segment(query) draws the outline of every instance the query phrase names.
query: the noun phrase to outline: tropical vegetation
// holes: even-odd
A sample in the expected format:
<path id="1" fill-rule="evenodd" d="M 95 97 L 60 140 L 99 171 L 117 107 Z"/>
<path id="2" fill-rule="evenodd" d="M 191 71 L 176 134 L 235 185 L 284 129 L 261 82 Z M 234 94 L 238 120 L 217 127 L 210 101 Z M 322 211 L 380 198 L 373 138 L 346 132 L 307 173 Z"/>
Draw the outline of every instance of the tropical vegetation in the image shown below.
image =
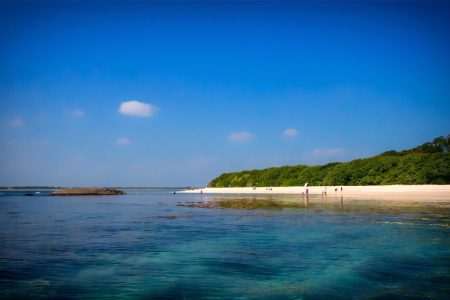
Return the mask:
<path id="1" fill-rule="evenodd" d="M 438 137 L 431 141 L 412 149 L 400 151 L 391 150 L 370 158 L 358 159 L 349 162 L 331 163 L 321 166 L 310 166 L 302 165 L 275 167 L 261 170 L 249 170 L 240 172 L 224 173 L 211 181 L 207 186 L 214 187 L 241 187 L 282 186 L 300 186 L 306 184 L 317 186 L 344 185 L 378 185 L 401 184 L 450 184 L 450 155 L 449 151 L 450 141 L 450 134 L 446 137 Z"/>

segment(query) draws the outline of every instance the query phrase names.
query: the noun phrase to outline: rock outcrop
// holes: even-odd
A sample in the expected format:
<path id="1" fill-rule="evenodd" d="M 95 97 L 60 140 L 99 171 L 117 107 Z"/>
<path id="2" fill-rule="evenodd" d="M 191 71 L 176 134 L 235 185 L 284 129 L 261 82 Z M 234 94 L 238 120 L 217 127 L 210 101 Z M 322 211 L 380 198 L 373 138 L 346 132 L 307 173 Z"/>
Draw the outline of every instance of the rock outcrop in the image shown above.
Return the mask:
<path id="1" fill-rule="evenodd" d="M 55 191 L 50 194 L 52 196 L 77 196 L 98 195 L 122 195 L 126 194 L 126 193 L 120 190 L 109 188 L 63 188 L 65 189 L 60 189 Z"/>

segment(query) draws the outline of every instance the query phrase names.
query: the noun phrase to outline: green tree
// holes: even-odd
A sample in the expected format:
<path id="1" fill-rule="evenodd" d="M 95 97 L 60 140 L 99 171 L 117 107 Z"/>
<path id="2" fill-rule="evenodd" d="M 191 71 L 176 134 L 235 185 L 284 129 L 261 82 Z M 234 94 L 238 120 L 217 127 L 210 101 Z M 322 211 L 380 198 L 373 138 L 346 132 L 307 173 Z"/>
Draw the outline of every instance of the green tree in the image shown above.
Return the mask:
<path id="1" fill-rule="evenodd" d="M 429 142 L 415 148 L 398 152 L 393 150 L 371 158 L 359 159 L 343 163 L 332 163 L 322 166 L 307 166 L 303 165 L 278 167 L 261 170 L 254 170 L 222 174 L 210 182 L 208 186 L 215 187 L 288 186 L 302 186 L 307 182 L 311 185 L 367 185 L 390 184 L 450 184 L 450 168 L 449 137 L 438 137 Z"/>

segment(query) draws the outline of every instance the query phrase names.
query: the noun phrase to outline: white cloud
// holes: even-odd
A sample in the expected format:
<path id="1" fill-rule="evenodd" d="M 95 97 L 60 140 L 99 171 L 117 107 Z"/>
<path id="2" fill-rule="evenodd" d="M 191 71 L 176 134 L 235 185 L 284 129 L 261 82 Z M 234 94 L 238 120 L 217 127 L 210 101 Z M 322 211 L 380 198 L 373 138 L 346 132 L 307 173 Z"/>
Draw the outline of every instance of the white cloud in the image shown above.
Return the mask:
<path id="1" fill-rule="evenodd" d="M 248 132 L 232 132 L 228 137 L 229 140 L 233 142 L 240 142 L 247 141 L 253 138 L 253 134 L 252 134 Z"/>
<path id="2" fill-rule="evenodd" d="M 80 109 L 76 109 L 72 111 L 71 114 L 74 117 L 81 118 L 85 116 L 86 115 L 84 111 Z"/>
<path id="3" fill-rule="evenodd" d="M 291 138 L 295 137 L 299 134 L 297 130 L 294 128 L 291 128 L 284 130 L 282 134 L 283 136 L 287 138 Z"/>
<path id="4" fill-rule="evenodd" d="M 18 128 L 21 127 L 25 126 L 25 122 L 24 121 L 21 117 L 17 116 L 15 117 L 9 122 L 10 126 Z"/>
<path id="5" fill-rule="evenodd" d="M 344 149 L 340 148 L 329 148 L 325 149 L 315 148 L 311 153 L 312 156 L 315 157 L 333 157 L 340 156 L 346 153 L 346 152 Z"/>
<path id="6" fill-rule="evenodd" d="M 157 107 L 151 104 L 141 102 L 133 100 L 132 101 L 128 101 L 122 102 L 119 108 L 119 112 L 122 114 L 130 116 L 143 117 L 151 117 L 158 111 Z"/>
<path id="7" fill-rule="evenodd" d="M 118 138 L 116 141 L 117 144 L 120 145 L 127 145 L 131 143 L 131 140 L 126 138 Z"/>

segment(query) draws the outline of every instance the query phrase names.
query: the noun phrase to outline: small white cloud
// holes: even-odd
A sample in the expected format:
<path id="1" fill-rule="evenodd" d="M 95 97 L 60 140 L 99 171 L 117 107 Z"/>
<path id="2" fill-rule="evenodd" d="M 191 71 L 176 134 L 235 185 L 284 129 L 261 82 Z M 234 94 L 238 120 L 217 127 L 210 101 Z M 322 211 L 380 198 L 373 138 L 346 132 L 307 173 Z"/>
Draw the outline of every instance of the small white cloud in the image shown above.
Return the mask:
<path id="1" fill-rule="evenodd" d="M 232 132 L 228 137 L 229 140 L 233 142 L 240 142 L 247 141 L 253 138 L 253 134 L 252 134 L 248 132 Z"/>
<path id="2" fill-rule="evenodd" d="M 141 102 L 133 100 L 132 101 L 128 101 L 122 102 L 119 108 L 119 112 L 122 114 L 130 116 L 143 117 L 151 117 L 158 111 L 157 107 L 151 104 Z"/>
<path id="3" fill-rule="evenodd" d="M 25 122 L 24 121 L 21 117 L 18 116 L 14 117 L 14 118 L 10 120 L 9 125 L 13 127 L 18 128 L 25 126 Z"/>
<path id="4" fill-rule="evenodd" d="M 287 138 L 291 138 L 295 137 L 299 134 L 297 130 L 294 128 L 291 128 L 284 130 L 282 134 L 283 136 Z"/>
<path id="5" fill-rule="evenodd" d="M 86 115 L 84 111 L 80 109 L 76 109 L 72 111 L 71 114 L 74 117 L 81 118 L 85 116 Z"/>
<path id="6" fill-rule="evenodd" d="M 131 140 L 130 140 L 126 138 L 118 138 L 116 141 L 117 144 L 120 145 L 127 145 L 131 143 Z"/>
<path id="7" fill-rule="evenodd" d="M 344 149 L 340 148 L 334 148 L 322 149 L 316 148 L 311 152 L 312 156 L 317 157 L 334 157 L 339 156 L 345 154 L 346 151 Z"/>

